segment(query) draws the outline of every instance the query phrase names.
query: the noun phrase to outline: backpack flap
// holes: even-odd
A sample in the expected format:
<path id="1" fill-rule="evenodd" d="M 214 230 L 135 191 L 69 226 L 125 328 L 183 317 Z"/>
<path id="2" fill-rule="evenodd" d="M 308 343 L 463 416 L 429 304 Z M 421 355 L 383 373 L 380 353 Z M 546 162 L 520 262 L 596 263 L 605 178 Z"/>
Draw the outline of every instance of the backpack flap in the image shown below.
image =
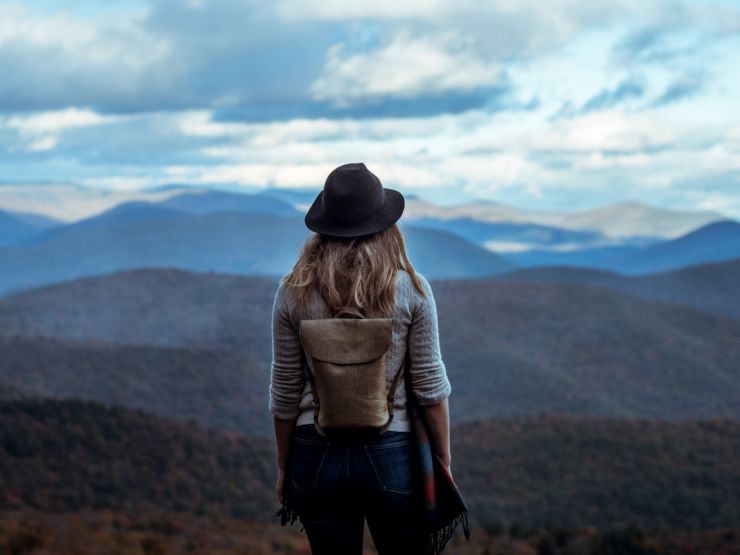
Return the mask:
<path id="1" fill-rule="evenodd" d="M 314 359 L 337 364 L 357 364 L 371 361 L 383 355 L 389 348 L 392 338 L 392 318 L 364 319 L 352 319 L 330 318 L 332 319 L 301 320 L 299 330 L 299 337 L 302 345 L 308 355 Z"/>

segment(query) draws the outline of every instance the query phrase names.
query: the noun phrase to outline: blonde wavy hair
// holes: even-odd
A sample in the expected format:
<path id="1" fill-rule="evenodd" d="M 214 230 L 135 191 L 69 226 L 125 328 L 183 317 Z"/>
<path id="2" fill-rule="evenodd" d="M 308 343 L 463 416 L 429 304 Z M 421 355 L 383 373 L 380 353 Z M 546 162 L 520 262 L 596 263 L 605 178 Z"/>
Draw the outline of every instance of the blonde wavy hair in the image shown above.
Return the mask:
<path id="1" fill-rule="evenodd" d="M 397 272 L 402 268 L 408 272 L 416 289 L 425 297 L 422 285 L 407 255 L 404 236 L 396 223 L 382 231 L 358 237 L 340 238 L 312 232 L 305 242 L 298 259 L 290 272 L 281 278 L 281 282 L 287 286 L 298 306 L 305 306 L 311 294 L 311 288 L 315 288 L 322 296 L 334 315 L 343 308 L 354 308 L 367 316 L 371 313 L 379 313 L 387 317 L 391 315 L 396 301 L 395 297 Z"/>

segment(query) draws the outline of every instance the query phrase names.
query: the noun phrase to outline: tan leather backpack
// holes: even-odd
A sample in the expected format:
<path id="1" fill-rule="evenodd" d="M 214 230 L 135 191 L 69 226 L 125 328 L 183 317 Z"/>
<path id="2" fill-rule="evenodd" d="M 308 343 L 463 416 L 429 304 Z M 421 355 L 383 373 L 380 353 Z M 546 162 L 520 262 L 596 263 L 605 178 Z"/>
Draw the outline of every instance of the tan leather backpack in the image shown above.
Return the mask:
<path id="1" fill-rule="evenodd" d="M 393 408 L 398 379 L 403 369 L 403 364 L 395 375 L 389 388 L 386 384 L 386 357 L 392 342 L 393 318 L 366 318 L 357 310 L 347 307 L 339 312 L 334 318 L 302 320 L 299 325 L 299 338 L 305 354 L 306 368 L 314 400 L 314 425 L 319 433 L 357 431 L 384 433 L 388 428 L 393 418 Z M 346 312 L 355 316 L 349 319 L 338 316 Z"/>

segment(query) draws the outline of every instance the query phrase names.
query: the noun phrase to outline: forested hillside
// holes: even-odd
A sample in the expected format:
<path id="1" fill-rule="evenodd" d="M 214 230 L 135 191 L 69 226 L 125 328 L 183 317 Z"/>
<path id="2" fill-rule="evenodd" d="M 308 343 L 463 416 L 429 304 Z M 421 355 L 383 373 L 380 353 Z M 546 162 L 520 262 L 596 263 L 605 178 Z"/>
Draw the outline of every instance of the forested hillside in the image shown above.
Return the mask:
<path id="1" fill-rule="evenodd" d="M 453 473 L 470 506 L 472 523 L 492 530 L 515 522 L 531 527 L 607 528 L 629 524 L 645 529 L 709 529 L 736 525 L 740 519 L 740 422 L 716 420 L 675 423 L 640 420 L 560 417 L 488 421 L 452 427 Z M 194 515 L 224 516 L 271 522 L 278 504 L 273 490 L 275 476 L 274 441 L 231 433 L 216 432 L 140 412 L 79 401 L 33 400 L 0 403 L 0 510 L 27 509 L 60 512 L 94 509 L 182 512 Z"/>

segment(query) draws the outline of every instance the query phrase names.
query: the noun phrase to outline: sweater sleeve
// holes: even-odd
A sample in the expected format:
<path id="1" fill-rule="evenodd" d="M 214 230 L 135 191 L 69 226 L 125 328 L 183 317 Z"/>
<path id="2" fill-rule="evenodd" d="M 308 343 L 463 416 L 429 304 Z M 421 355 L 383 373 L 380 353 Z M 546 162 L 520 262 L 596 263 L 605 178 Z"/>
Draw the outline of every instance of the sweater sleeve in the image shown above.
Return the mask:
<path id="1" fill-rule="evenodd" d="M 278 288 L 274 301 L 272 315 L 272 352 L 271 375 L 269 390 L 269 409 L 276 417 L 287 420 L 297 418 L 299 411 L 299 406 L 306 379 L 302 364 L 302 349 L 297 332 L 290 318 L 289 307 L 286 301 L 287 292 L 282 282 Z"/>
<path id="2" fill-rule="evenodd" d="M 451 394 L 451 387 L 441 355 L 436 304 L 430 284 L 422 275 L 417 274 L 427 295 L 423 298 L 411 283 L 412 295 L 412 321 L 409 331 L 408 343 L 410 362 L 409 374 L 411 379 L 411 385 L 419 403 L 424 406 L 438 404 Z"/>

